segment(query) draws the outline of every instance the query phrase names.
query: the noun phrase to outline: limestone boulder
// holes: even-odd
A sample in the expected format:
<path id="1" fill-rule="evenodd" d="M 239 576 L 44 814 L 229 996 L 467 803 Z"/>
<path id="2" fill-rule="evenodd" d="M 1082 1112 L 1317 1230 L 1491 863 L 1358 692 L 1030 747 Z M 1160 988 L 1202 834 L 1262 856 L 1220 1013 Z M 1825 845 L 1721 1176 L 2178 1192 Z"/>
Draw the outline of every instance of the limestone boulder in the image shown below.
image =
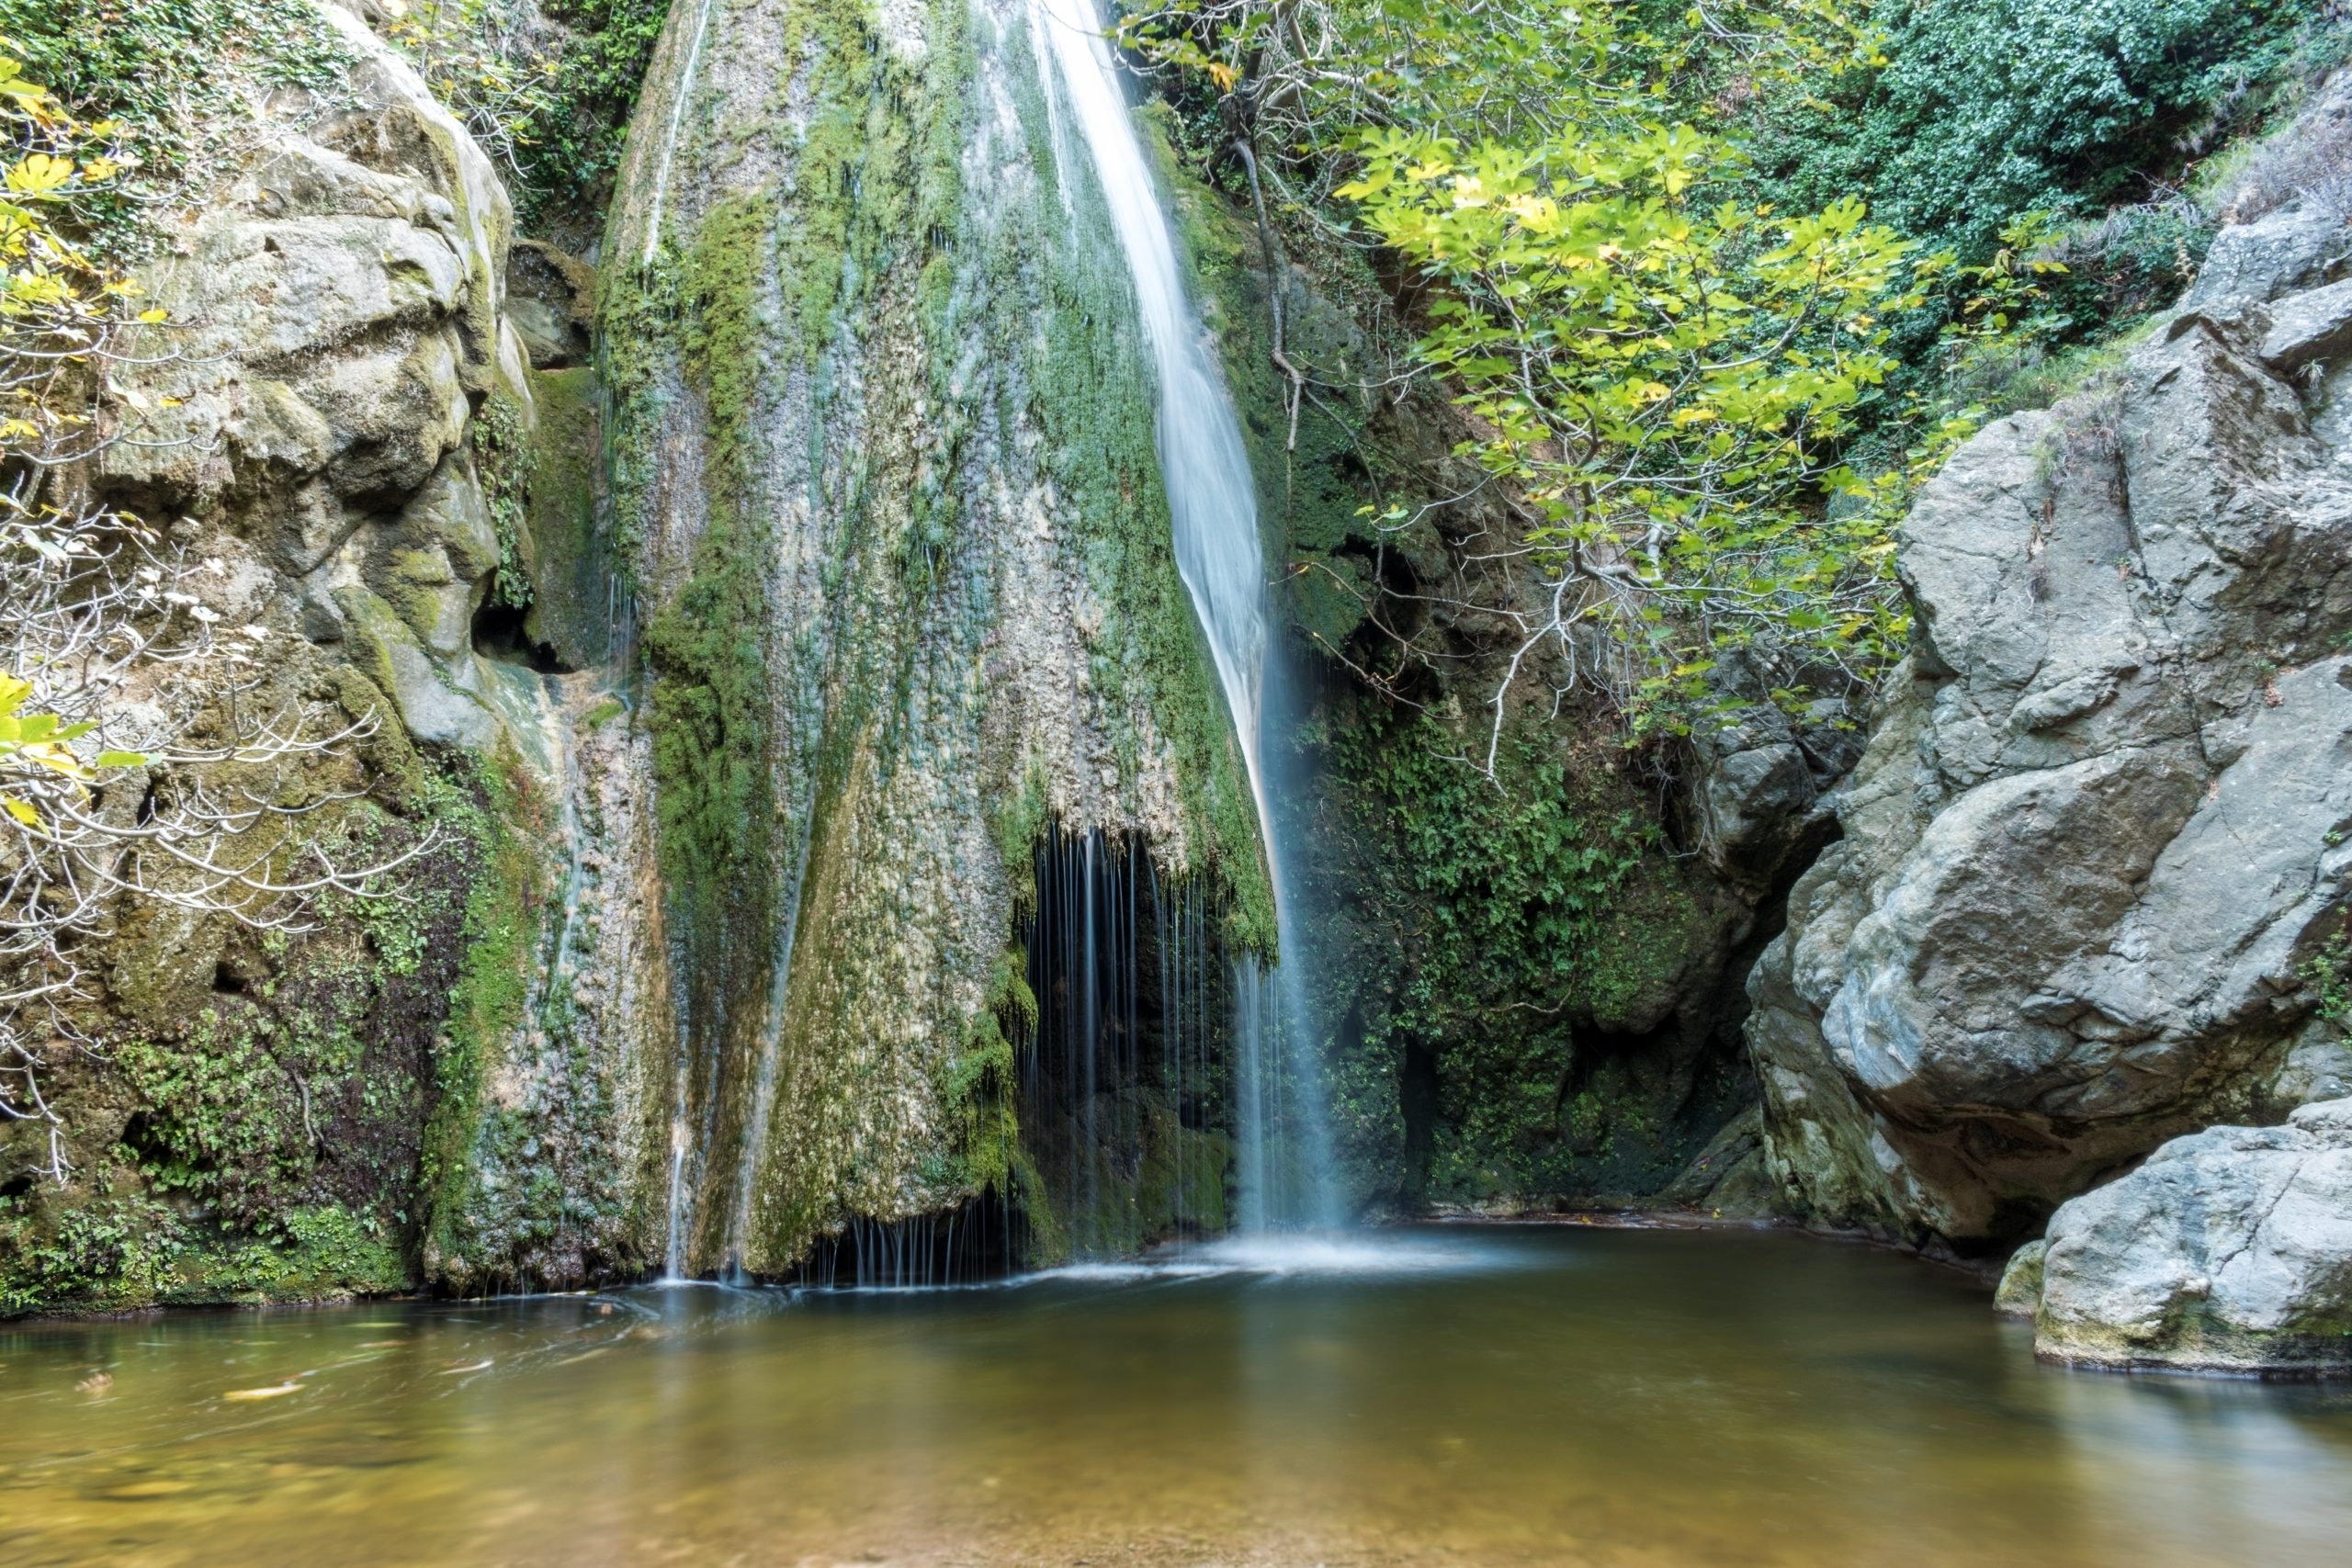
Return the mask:
<path id="1" fill-rule="evenodd" d="M 2324 1375 L 2352 1373 L 2352 1099 L 2304 1105 L 2278 1127 L 2219 1126 L 2165 1144 L 2132 1173 L 2069 1201 L 2052 1215 L 2047 1240 L 2013 1263 L 2004 1294 L 2032 1309 L 2038 1354 L 2052 1359 L 2097 1366 Z"/>
<path id="2" fill-rule="evenodd" d="M 346 9 L 321 8 L 359 59 L 345 92 L 318 102 L 273 104 L 269 141 L 209 202 L 164 227 L 163 253 L 140 279 L 147 298 L 169 318 L 152 362 L 116 367 L 110 378 L 108 420 L 129 436 L 100 454 L 94 477 L 101 491 L 149 516 L 177 520 L 276 574 L 288 616 L 307 636 L 364 668 L 405 674 L 389 685 L 416 737 L 479 744 L 495 732 L 468 634 L 501 554 L 469 446 L 473 418 L 494 389 L 529 406 L 526 355 L 503 314 L 513 210 L 492 164 L 412 70 Z"/>

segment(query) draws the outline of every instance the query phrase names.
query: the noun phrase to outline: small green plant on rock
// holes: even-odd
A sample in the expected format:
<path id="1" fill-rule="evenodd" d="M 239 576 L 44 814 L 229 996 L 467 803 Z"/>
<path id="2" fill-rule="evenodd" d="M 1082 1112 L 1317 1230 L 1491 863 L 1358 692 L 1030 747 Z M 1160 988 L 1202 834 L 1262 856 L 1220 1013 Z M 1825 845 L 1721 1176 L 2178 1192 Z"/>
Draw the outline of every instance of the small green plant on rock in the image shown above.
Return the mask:
<path id="1" fill-rule="evenodd" d="M 2352 1017 L 2352 932 L 2341 928 L 2327 937 L 2319 950 L 2298 969 L 2298 976 L 2315 998 L 2317 1017 L 2341 1030 Z"/>

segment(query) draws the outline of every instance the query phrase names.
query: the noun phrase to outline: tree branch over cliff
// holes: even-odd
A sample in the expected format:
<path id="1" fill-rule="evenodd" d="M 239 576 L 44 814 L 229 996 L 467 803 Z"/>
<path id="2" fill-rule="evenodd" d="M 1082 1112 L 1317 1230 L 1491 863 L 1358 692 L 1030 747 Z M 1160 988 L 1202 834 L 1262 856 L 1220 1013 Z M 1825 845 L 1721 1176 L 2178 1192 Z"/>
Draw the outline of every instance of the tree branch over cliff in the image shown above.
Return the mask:
<path id="1" fill-rule="evenodd" d="M 341 798 L 306 775 L 374 732 L 382 720 L 299 695 L 271 698 L 271 627 L 229 625 L 207 599 L 225 567 L 190 555 L 137 515 L 92 502 L 83 491 L 86 461 L 114 442 L 140 439 L 141 404 L 129 403 L 130 424 L 100 419 L 97 396 L 108 368 L 172 355 L 163 312 L 137 308 L 137 288 L 71 238 L 77 202 L 107 186 L 121 170 L 106 122 L 86 122 L 0 55 L 0 120 L 11 141 L 0 198 L 0 1118 L 47 1124 L 40 1174 L 62 1183 L 72 1166 L 62 1121 L 41 1084 L 61 1054 L 96 1047 L 93 947 L 130 909 L 166 908 L 275 931 L 299 930 L 318 896 L 389 897 L 390 874 L 431 845 L 431 833 L 396 858 L 339 853 L 327 835 L 298 831 L 296 822 Z"/>

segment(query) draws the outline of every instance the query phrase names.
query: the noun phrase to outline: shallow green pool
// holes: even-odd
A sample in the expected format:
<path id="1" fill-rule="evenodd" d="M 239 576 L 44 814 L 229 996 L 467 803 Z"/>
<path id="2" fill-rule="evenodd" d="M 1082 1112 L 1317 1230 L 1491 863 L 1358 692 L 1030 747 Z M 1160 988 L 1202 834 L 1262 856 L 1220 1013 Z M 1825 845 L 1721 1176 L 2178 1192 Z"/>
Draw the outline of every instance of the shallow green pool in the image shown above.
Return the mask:
<path id="1" fill-rule="evenodd" d="M 2207 1564 L 2339 1566 L 2352 1558 L 2352 1390 L 2075 1374 L 2042 1367 L 1967 1283 L 1903 1258 L 1783 1235 L 1485 1227 L 1396 1232 L 1359 1243 L 1219 1256 L 1187 1268 L 1086 1270 L 959 1292 L 813 1296 L 692 1287 L 567 1298 L 193 1315 L 0 1331 L 0 1563 L 738 1563 Z"/>

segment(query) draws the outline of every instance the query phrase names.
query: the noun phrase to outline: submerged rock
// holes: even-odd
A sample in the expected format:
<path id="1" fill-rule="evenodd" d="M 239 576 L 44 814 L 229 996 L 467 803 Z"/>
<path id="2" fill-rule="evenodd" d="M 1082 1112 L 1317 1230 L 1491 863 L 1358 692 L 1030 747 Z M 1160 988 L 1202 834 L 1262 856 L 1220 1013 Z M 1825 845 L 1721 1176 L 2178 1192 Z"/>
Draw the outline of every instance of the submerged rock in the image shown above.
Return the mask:
<path id="1" fill-rule="evenodd" d="M 2033 1306 L 2038 1354 L 2071 1363 L 2129 1368 L 2325 1374 L 2352 1373 L 2352 1099 L 2301 1107 L 2278 1127 L 2219 1126 L 2165 1144 L 2134 1172 L 2065 1203 L 2053 1215 L 2038 1280 L 2021 1253 L 2002 1287 L 2005 1302 L 2016 1293 Z"/>

